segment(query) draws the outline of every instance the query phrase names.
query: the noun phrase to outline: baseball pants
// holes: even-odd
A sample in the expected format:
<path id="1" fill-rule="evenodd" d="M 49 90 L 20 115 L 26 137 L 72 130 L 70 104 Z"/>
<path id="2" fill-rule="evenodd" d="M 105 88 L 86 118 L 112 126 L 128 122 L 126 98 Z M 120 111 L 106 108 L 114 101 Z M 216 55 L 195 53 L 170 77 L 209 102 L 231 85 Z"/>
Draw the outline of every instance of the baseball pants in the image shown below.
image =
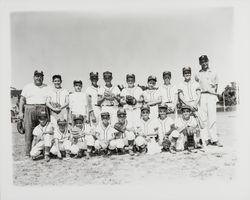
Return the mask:
<path id="1" fill-rule="evenodd" d="M 68 151 L 68 150 L 70 151 L 71 146 L 71 142 L 68 140 L 66 140 L 62 142 L 59 142 L 58 146 L 59 144 L 59 151 Z M 55 144 L 54 144 L 51 149 L 50 152 L 55 155 L 59 154 L 58 153 L 58 150 Z"/>
<path id="2" fill-rule="evenodd" d="M 33 157 L 35 157 L 41 154 L 41 153 L 44 149 L 46 147 L 51 147 L 52 145 L 52 137 L 54 137 L 48 134 L 45 134 L 43 140 L 39 141 L 34 147 L 33 146 L 30 152 L 30 156 Z"/>

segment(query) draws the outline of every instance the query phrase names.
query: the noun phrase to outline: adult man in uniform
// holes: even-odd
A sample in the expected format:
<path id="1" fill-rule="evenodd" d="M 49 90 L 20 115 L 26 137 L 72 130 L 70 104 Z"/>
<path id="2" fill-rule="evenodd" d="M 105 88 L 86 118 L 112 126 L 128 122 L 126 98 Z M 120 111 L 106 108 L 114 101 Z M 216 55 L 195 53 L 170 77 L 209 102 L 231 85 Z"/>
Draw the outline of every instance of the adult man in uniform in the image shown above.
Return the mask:
<path id="1" fill-rule="evenodd" d="M 176 104 L 177 106 L 178 94 L 177 88 L 173 85 L 172 85 L 170 81 L 171 79 L 171 72 L 169 71 L 165 71 L 163 73 L 163 77 L 164 83 L 163 85 L 159 87 L 159 91 L 161 98 L 161 102 L 167 104 L 168 108 L 168 113 L 175 113 L 175 119 L 177 115 Z M 172 117 L 174 116 L 172 115 L 168 115 Z"/>
<path id="2" fill-rule="evenodd" d="M 128 86 L 123 89 L 121 93 L 121 104 L 123 104 L 123 108 L 126 110 L 127 116 L 128 121 L 138 121 L 140 118 L 141 110 L 140 112 L 141 102 L 141 97 L 143 94 L 143 92 L 141 88 L 137 86 L 135 86 L 135 75 L 133 74 L 127 74 L 126 77 L 126 79 Z"/>
<path id="3" fill-rule="evenodd" d="M 111 120 L 111 124 L 113 125 L 115 124 L 117 120 L 117 116 L 116 116 L 118 108 L 118 106 L 120 102 L 120 91 L 118 87 L 113 85 L 111 82 L 112 80 L 112 73 L 108 71 L 107 71 L 103 73 L 103 78 L 105 82 L 105 85 L 100 87 L 100 88 L 98 91 L 98 101 L 97 99 L 98 105 L 102 106 L 101 107 L 101 112 L 109 112 Z"/>
<path id="4" fill-rule="evenodd" d="M 195 77 L 195 79 L 200 85 L 201 90 L 200 111 L 202 121 L 204 125 L 204 127 L 201 131 L 202 137 L 205 138 L 207 144 L 208 144 L 210 139 L 212 145 L 216 145 L 217 146 L 222 147 L 218 139 L 217 129 L 216 124 L 216 103 L 218 100 L 217 94 L 218 82 L 218 78 L 216 73 L 209 68 L 209 61 L 207 55 L 203 55 L 199 57 L 199 65 L 200 63 L 202 69 L 199 72 Z"/>
<path id="5" fill-rule="evenodd" d="M 100 119 L 100 106 L 97 105 L 98 91 L 100 87 L 97 83 L 99 79 L 98 72 L 94 73 L 95 72 L 91 72 L 90 75 L 91 86 L 87 87 L 86 92 L 86 94 L 90 102 L 91 102 L 93 111 L 96 118 L 96 123 L 92 123 L 92 119 L 90 119 L 90 123 L 97 125 L 99 123 Z"/>
<path id="6" fill-rule="evenodd" d="M 29 157 L 30 155 L 31 146 L 33 138 L 32 132 L 35 127 L 39 124 L 38 117 L 39 114 L 41 110 L 45 110 L 48 115 L 48 109 L 45 104 L 46 104 L 47 97 L 48 93 L 48 87 L 47 85 L 43 83 L 44 77 L 43 71 L 38 71 L 37 69 L 34 73 L 33 80 L 34 82 L 27 85 L 23 88 L 21 95 L 19 107 L 19 119 L 24 119 L 25 139 L 25 153 L 26 157 Z"/>

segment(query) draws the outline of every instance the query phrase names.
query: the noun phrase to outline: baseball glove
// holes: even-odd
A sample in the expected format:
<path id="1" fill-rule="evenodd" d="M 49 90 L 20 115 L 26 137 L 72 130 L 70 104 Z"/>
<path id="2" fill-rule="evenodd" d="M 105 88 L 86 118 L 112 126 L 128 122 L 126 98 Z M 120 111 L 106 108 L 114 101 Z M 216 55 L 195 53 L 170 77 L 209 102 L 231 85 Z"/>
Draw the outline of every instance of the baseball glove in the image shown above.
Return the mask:
<path id="1" fill-rule="evenodd" d="M 61 108 L 61 105 L 59 103 L 51 102 L 52 107 L 55 108 Z"/>
<path id="2" fill-rule="evenodd" d="M 187 136 L 194 136 L 192 135 L 196 134 L 197 131 L 196 128 L 192 127 L 188 127 L 190 126 L 186 127 L 186 131 L 185 132 Z"/>
<path id="3" fill-rule="evenodd" d="M 126 98 L 126 103 L 129 105 L 136 105 L 137 101 L 133 96 L 129 95 L 127 95 Z"/>
<path id="4" fill-rule="evenodd" d="M 117 122 L 117 124 L 116 122 L 114 126 L 115 130 L 117 130 L 118 132 L 122 132 L 123 134 L 124 130 L 123 125 L 121 123 Z"/>

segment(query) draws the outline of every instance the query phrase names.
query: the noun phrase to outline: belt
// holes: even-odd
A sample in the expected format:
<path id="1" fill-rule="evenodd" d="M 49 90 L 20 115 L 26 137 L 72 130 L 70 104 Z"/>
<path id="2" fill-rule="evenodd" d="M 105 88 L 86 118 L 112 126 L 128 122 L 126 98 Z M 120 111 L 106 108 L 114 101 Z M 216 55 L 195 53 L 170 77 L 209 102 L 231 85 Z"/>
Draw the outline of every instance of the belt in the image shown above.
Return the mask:
<path id="1" fill-rule="evenodd" d="M 167 103 L 172 103 L 172 101 L 166 101 L 168 102 L 164 102 Z"/>
<path id="2" fill-rule="evenodd" d="M 212 93 L 208 91 L 202 91 L 201 94 L 209 94 L 217 96 L 217 94 L 216 93 Z"/>
<path id="3" fill-rule="evenodd" d="M 45 106 L 45 104 L 25 104 L 25 106 Z"/>

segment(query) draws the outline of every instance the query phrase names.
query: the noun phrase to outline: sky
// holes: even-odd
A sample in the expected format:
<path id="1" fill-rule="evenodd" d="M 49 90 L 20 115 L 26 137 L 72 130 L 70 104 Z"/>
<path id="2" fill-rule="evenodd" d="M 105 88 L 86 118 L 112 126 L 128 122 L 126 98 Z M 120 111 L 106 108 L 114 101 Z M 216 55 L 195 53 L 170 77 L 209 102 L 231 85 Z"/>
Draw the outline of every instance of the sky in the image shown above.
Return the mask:
<path id="1" fill-rule="evenodd" d="M 200 70 L 198 59 L 200 55 L 207 54 L 210 60 L 210 68 L 216 71 L 219 77 L 219 94 L 232 81 L 236 81 L 235 76 L 236 68 L 234 64 L 233 44 L 234 36 L 233 10 L 229 7 L 219 8 L 208 8 L 166 10 L 162 12 L 147 11 L 143 12 L 131 12 L 127 11 L 120 13 L 104 12 L 100 11 L 96 12 L 17 12 L 11 13 L 11 86 L 21 89 L 32 80 L 33 74 L 36 69 L 45 71 L 44 82 L 52 86 L 51 78 L 55 74 L 62 74 L 63 86 L 71 91 L 73 90 L 73 80 L 79 79 L 83 80 L 83 90 L 90 84 L 89 75 L 90 71 L 99 72 L 100 76 L 99 84 L 103 84 L 102 73 L 107 70 L 113 72 L 113 83 L 126 85 L 126 73 L 134 73 L 138 84 L 146 85 L 148 75 L 154 75 L 158 77 L 157 85 L 163 85 L 162 72 L 167 70 L 172 72 L 172 84 L 177 84 L 183 80 L 182 73 L 182 67 L 191 66 L 194 75 Z"/>

